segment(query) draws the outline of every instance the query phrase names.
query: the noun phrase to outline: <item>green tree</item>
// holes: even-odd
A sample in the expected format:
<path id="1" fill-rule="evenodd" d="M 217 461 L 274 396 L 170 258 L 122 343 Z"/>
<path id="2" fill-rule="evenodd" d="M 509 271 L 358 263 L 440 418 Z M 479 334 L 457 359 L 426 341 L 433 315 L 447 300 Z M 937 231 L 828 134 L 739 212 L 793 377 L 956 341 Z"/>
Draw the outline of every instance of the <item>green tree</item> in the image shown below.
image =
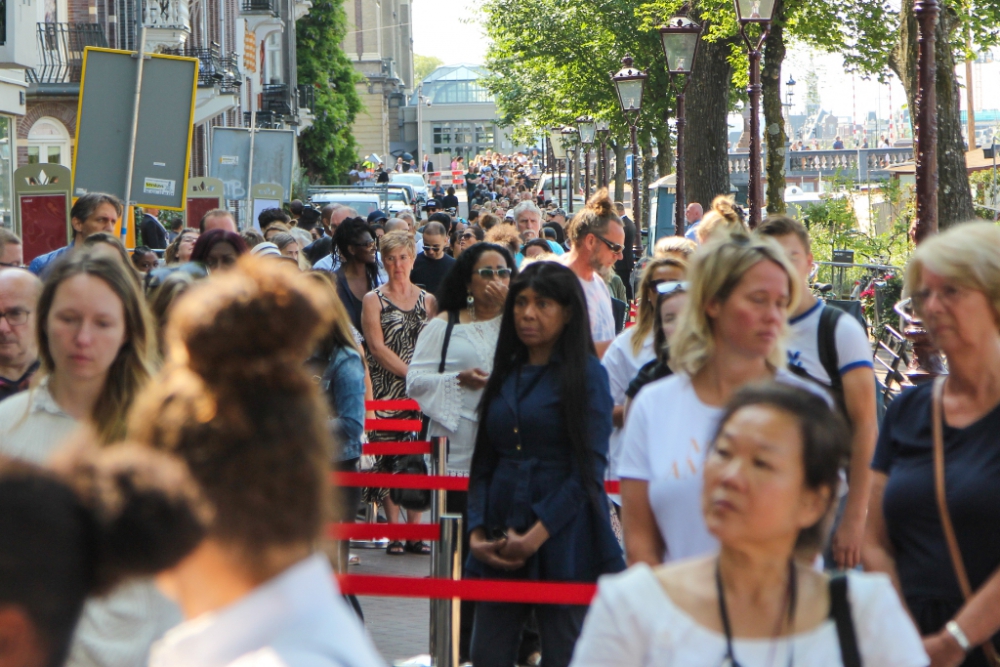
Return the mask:
<path id="1" fill-rule="evenodd" d="M 414 54 L 413 58 L 415 85 L 420 83 L 433 71 L 445 63 L 437 57 Z"/>
<path id="2" fill-rule="evenodd" d="M 345 182 L 350 165 L 357 160 L 357 145 L 351 132 L 355 117 L 362 109 L 362 102 L 354 86 L 361 78 L 340 46 L 347 32 L 347 23 L 342 0 L 315 0 L 309 13 L 297 22 L 297 74 L 299 83 L 314 86 L 313 124 L 300 135 L 298 142 L 300 160 L 309 181 L 330 184 Z"/>

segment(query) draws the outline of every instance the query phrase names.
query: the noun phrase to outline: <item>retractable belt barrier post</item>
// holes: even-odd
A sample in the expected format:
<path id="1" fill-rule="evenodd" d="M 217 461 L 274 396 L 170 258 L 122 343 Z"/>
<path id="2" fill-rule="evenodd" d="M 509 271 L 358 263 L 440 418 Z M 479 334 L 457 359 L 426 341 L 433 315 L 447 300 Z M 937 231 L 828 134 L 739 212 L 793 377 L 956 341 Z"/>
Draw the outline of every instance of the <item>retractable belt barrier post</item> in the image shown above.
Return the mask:
<path id="1" fill-rule="evenodd" d="M 460 598 L 431 600 L 432 608 L 430 627 L 431 639 L 430 650 L 434 667 L 457 667 L 458 661 L 460 619 Z M 454 581 L 460 580 L 462 555 L 461 550 L 462 521 L 460 515 L 443 514 L 439 522 L 441 538 L 437 544 L 438 550 L 438 558 L 433 573 L 436 578 Z"/>

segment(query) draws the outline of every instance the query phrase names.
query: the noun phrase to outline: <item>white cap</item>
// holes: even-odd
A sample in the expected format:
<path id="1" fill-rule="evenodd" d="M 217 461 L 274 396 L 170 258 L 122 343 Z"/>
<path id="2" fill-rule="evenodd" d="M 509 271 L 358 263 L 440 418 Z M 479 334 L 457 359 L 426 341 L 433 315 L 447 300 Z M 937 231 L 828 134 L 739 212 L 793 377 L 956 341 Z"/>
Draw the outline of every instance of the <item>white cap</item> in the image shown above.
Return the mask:
<path id="1" fill-rule="evenodd" d="M 252 255 L 263 256 L 281 256 L 280 251 L 276 244 L 269 242 L 263 242 L 253 247 L 250 251 Z"/>

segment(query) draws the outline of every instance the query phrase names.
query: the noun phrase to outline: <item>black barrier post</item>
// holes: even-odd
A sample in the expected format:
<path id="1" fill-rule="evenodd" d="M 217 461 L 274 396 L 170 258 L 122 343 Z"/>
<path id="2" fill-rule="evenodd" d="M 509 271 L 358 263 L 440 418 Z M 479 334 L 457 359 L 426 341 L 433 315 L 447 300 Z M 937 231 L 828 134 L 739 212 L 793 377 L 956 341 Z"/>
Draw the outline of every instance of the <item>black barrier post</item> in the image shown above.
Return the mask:
<path id="1" fill-rule="evenodd" d="M 436 667 L 458 667 L 458 658 L 460 622 L 460 598 L 451 599 L 432 600 L 433 605 L 430 625 L 432 643 L 431 648 L 432 664 Z M 461 539 L 463 527 L 461 515 L 453 514 L 445 514 L 440 517 L 439 557 L 432 573 L 434 577 L 456 580 L 461 579 L 461 566 L 462 558 Z"/>

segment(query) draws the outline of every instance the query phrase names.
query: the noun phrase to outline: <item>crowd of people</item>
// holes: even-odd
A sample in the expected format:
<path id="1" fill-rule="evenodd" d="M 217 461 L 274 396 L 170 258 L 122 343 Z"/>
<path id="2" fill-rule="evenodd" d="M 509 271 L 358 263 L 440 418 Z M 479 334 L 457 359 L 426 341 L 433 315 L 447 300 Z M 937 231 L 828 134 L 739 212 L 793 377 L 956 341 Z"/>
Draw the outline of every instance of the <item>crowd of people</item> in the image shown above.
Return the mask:
<path id="1" fill-rule="evenodd" d="M 993 508 L 1000 470 L 1000 228 L 983 222 L 960 225 L 922 243 L 907 267 L 906 292 L 949 366 L 948 377 L 906 391 L 880 416 L 870 342 L 862 324 L 812 296 L 810 232 L 794 218 L 772 215 L 751 233 L 730 197 L 688 207 L 691 236 L 663 238 L 637 264 L 635 226 L 602 190 L 571 217 L 533 189 L 535 157 L 490 155 L 470 164 L 468 219 L 431 198 L 422 213 L 360 217 L 344 205 L 267 210 L 242 232 L 227 210 L 211 210 L 192 228 L 174 230 L 160 262 L 143 246 L 129 255 L 112 232 L 123 206 L 112 195 L 85 194 L 72 206 L 73 243 L 25 264 L 20 239 L 0 230 L 0 560 L 0 664 L 21 666 L 382 665 L 361 621 L 365 604 L 339 595 L 333 573 L 348 569 L 348 544 L 324 545 L 326 521 L 353 522 L 362 507 L 377 507 L 388 523 L 421 523 L 425 503 L 391 489 L 328 489 L 329 471 L 427 472 L 423 456 L 363 456 L 363 443 L 420 437 L 365 428 L 366 417 L 426 419 L 425 438 L 447 438 L 446 474 L 469 477 L 468 492 L 447 492 L 447 511 L 463 515 L 464 579 L 600 583 L 592 606 L 463 602 L 459 658 L 478 667 L 510 667 L 531 654 L 544 665 L 873 665 L 901 667 L 994 666 L 1000 617 L 1000 526 Z M 431 553 L 427 542 L 390 541 L 386 553 L 408 559 Z M 369 409 L 369 400 L 415 399 L 421 410 Z M 606 481 L 620 481 L 620 495 L 605 493 Z"/>

